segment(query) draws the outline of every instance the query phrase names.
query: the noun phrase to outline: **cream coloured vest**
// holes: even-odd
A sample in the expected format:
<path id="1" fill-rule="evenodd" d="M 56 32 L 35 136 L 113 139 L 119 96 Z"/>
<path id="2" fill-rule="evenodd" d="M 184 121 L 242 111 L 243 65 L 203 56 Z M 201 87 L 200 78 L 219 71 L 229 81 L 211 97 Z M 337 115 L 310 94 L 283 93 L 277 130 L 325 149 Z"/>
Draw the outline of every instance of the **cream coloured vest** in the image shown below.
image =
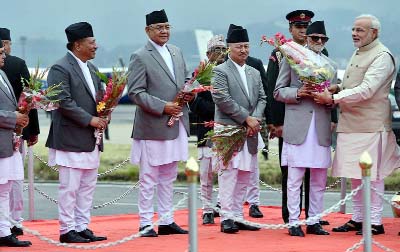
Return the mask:
<path id="1" fill-rule="evenodd" d="M 382 85 L 371 98 L 357 103 L 340 104 L 340 111 L 337 132 L 350 133 L 363 133 L 385 131 L 391 131 L 391 106 L 388 97 L 393 79 L 396 71 L 394 70 L 389 76 L 385 76 Z M 371 43 L 356 50 L 353 55 L 347 67 L 343 77 L 342 89 L 353 88 L 360 85 L 363 81 L 366 73 L 370 66 L 378 56 L 384 53 L 388 53 L 393 58 L 391 52 L 377 39 Z"/>

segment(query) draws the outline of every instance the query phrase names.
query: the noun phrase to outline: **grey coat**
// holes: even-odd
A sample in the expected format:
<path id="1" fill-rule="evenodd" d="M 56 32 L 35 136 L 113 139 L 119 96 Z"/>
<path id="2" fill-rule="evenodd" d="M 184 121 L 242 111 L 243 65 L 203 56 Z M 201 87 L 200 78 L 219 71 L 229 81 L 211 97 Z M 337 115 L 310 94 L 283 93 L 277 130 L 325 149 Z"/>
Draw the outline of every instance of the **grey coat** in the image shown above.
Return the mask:
<path id="1" fill-rule="evenodd" d="M 132 54 L 129 68 L 128 87 L 128 94 L 133 103 L 137 105 L 134 122 L 132 136 L 134 139 L 147 140 L 170 140 L 178 138 L 179 128 L 178 122 L 172 127 L 166 126 L 170 116 L 162 113 L 166 103 L 174 100 L 175 96 L 182 88 L 185 82 L 185 79 L 188 74 L 183 56 L 179 48 L 168 44 L 167 47 L 171 55 L 174 68 L 175 80 L 162 57 L 154 46 L 149 42 L 143 47 Z M 189 136 L 189 125 L 188 108 L 184 105 L 182 120 Z"/>
<path id="2" fill-rule="evenodd" d="M 0 83 L 0 158 L 4 158 L 12 156 L 14 151 L 13 144 L 13 133 L 16 126 L 16 116 L 15 112 L 17 109 L 17 101 L 13 91 L 13 89 L 5 73 L 0 69 L 0 73 L 6 83 L 5 84 L 9 87 L 10 93 L 4 85 Z"/>
<path id="3" fill-rule="evenodd" d="M 81 69 L 76 60 L 70 53 L 68 53 L 53 65 L 50 70 L 47 79 L 48 84 L 51 85 L 62 83 L 61 86 L 62 91 L 57 98 L 61 100 L 59 109 L 52 112 L 52 120 L 46 146 L 47 147 L 59 150 L 73 152 L 90 152 L 94 150 L 95 146 L 94 128 L 90 126 L 90 122 L 93 116 L 97 116 L 96 106 L 96 102 L 85 79 Z M 95 74 L 98 70 L 94 65 L 88 62 L 88 66 L 92 77 L 96 93 L 104 91 L 100 78 Z M 102 145 L 98 147 L 102 151 Z"/>
<path id="4" fill-rule="evenodd" d="M 229 57 L 225 62 L 215 67 L 213 71 L 213 86 L 216 91 L 212 93 L 213 99 L 215 103 L 215 121 L 218 123 L 232 125 L 245 125 L 245 121 L 248 116 L 252 116 L 261 119 L 263 116 L 266 104 L 266 99 L 259 71 L 247 65 L 245 67 L 246 78 L 249 92 L 249 96 L 247 93 L 243 84 L 239 73 L 236 67 Z M 250 153 L 253 154 L 257 153 L 258 141 L 257 135 L 247 138 L 248 148 Z"/>
<path id="5" fill-rule="evenodd" d="M 300 145 L 305 141 L 311 122 L 313 111 L 315 112 L 316 132 L 317 130 L 318 141 L 321 146 L 331 146 L 331 107 L 324 105 L 317 104 L 312 99 L 297 99 L 297 91 L 302 85 L 298 75 L 291 68 L 285 59 L 281 61 L 279 74 L 274 92 L 274 98 L 278 101 L 286 103 L 283 130 L 283 137 L 284 141 L 291 144 Z M 330 82 L 335 84 L 337 79 L 335 71 L 335 78 Z M 321 56 L 330 62 L 332 61 L 322 54 Z"/>

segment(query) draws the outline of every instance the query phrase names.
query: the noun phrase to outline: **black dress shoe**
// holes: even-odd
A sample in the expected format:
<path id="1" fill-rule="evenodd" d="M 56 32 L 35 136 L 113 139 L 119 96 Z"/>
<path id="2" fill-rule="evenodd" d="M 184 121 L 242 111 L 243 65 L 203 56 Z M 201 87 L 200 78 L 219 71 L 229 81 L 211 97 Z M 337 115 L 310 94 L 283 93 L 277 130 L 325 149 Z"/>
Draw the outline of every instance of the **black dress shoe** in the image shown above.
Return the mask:
<path id="1" fill-rule="evenodd" d="M 352 220 L 349 221 L 343 225 L 332 229 L 333 232 L 342 232 L 357 231 L 362 230 L 362 222 L 356 222 Z"/>
<path id="2" fill-rule="evenodd" d="M 256 205 L 251 205 L 249 209 L 249 216 L 255 218 L 263 218 L 263 215 L 261 211 L 260 211 L 258 206 Z"/>
<path id="3" fill-rule="evenodd" d="M 22 241 L 18 240 L 14 234 L 11 234 L 11 235 L 3 237 L 0 237 L 0 247 L 28 247 L 32 245 L 33 244 L 29 241 Z"/>
<path id="4" fill-rule="evenodd" d="M 19 236 L 24 234 L 22 229 L 15 226 L 14 226 L 10 229 L 12 231 L 10 232 L 16 236 Z"/>
<path id="5" fill-rule="evenodd" d="M 93 232 L 89 229 L 86 229 L 80 232 L 77 233 L 82 237 L 86 239 L 88 239 L 92 242 L 99 241 L 107 240 L 107 237 L 99 236 L 95 236 Z"/>
<path id="6" fill-rule="evenodd" d="M 312 225 L 307 225 L 306 232 L 307 234 L 324 235 L 329 235 L 329 232 L 328 232 L 322 228 L 321 224 L 317 223 Z"/>
<path id="7" fill-rule="evenodd" d="M 180 227 L 174 222 L 168 225 L 159 225 L 158 230 L 158 235 L 162 235 L 177 234 L 186 234 L 190 233 L 188 231 L 183 229 Z"/>
<path id="8" fill-rule="evenodd" d="M 320 220 L 319 223 L 321 225 L 330 225 L 330 223 L 328 221 L 324 220 Z"/>
<path id="9" fill-rule="evenodd" d="M 152 227 L 151 229 L 144 233 L 141 233 L 140 236 L 143 237 L 156 237 L 158 236 L 154 229 Z M 139 230 L 140 232 L 149 227 L 151 226 L 149 225 L 145 225 L 147 226 L 140 227 Z"/>
<path id="10" fill-rule="evenodd" d="M 213 209 L 213 213 L 214 217 L 220 217 L 220 216 L 219 212 L 218 212 L 214 210 Z M 217 207 L 220 212 L 221 208 L 220 204 L 218 204 L 215 206 L 216 209 Z"/>
<path id="11" fill-rule="evenodd" d="M 290 236 L 294 236 L 305 237 L 305 235 L 300 226 L 292 226 L 294 227 L 290 227 L 289 230 L 289 234 Z"/>
<path id="12" fill-rule="evenodd" d="M 383 225 L 382 224 L 380 225 L 371 225 L 371 231 L 373 235 L 374 235 L 384 234 L 385 233 Z M 356 232 L 356 235 L 362 235 L 362 230 L 360 230 Z"/>
<path id="13" fill-rule="evenodd" d="M 260 228 L 246 224 L 238 222 L 234 222 L 234 223 L 238 228 L 239 230 L 243 230 L 256 231 L 260 230 Z"/>
<path id="14" fill-rule="evenodd" d="M 79 235 L 75 230 L 72 230 L 68 232 L 68 233 L 60 235 L 59 239 L 61 243 L 88 243 L 92 240 L 84 238 Z"/>
<path id="15" fill-rule="evenodd" d="M 236 225 L 232 219 L 228 219 L 221 222 L 221 232 L 228 233 L 235 233 L 239 231 L 239 229 L 237 225 Z"/>
<path id="16" fill-rule="evenodd" d="M 203 225 L 211 224 L 215 224 L 214 219 L 214 217 L 213 213 L 204 213 L 202 218 L 203 220 Z"/>

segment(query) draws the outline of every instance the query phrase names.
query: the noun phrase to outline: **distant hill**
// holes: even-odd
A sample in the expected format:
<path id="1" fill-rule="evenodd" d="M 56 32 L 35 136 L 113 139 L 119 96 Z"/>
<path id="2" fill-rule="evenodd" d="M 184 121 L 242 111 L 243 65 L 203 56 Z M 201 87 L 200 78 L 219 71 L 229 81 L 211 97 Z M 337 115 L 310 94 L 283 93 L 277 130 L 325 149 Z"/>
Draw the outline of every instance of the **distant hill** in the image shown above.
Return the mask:
<path id="1" fill-rule="evenodd" d="M 354 49 L 351 38 L 351 29 L 354 17 L 361 13 L 350 10 L 330 10 L 318 12 L 318 17 L 324 17 L 328 35 L 330 39 L 327 44 L 330 56 L 334 60 L 339 64 L 340 68 L 344 68 Z M 25 49 L 25 57 L 29 66 L 35 66 L 39 60 L 41 67 L 49 66 L 66 53 L 65 41 L 57 40 L 53 40 L 46 38 L 32 38 L 27 41 Z M 265 22 L 255 23 L 245 26 L 248 30 L 251 44 L 251 55 L 263 60 L 264 64 L 267 64 L 272 47 L 267 45 L 259 46 L 259 42 L 262 35 L 272 36 L 277 32 L 282 32 L 287 36 L 289 36 L 287 21 L 283 20 L 271 20 Z M 119 44 L 118 41 L 114 41 L 114 47 L 103 47 L 102 42 L 98 39 L 100 47 L 94 62 L 98 67 L 108 67 L 117 65 L 120 57 L 128 65 L 130 54 L 146 43 L 145 35 L 141 35 L 144 41 L 140 44 Z M 177 31 L 173 30 L 170 42 L 180 47 L 183 51 L 189 68 L 193 69 L 197 64 L 199 60 L 194 31 Z M 400 36 L 398 36 L 398 21 L 394 22 L 389 17 L 381 19 L 383 29 L 380 36 L 383 43 L 390 49 L 397 59 L 400 57 Z M 17 41 L 13 41 L 13 53 L 18 56 L 22 56 L 22 49 L 21 44 Z M 226 30 L 218 29 L 214 30 L 210 27 L 214 34 L 226 34 Z M 340 17 L 336 14 L 340 12 Z"/>

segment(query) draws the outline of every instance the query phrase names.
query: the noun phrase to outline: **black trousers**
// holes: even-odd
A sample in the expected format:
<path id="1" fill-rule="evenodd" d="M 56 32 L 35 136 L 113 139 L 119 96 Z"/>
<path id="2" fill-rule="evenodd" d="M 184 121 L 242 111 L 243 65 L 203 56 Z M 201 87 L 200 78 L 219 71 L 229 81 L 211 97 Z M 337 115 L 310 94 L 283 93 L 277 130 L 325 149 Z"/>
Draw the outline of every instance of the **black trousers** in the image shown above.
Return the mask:
<path id="1" fill-rule="evenodd" d="M 282 218 L 285 224 L 289 222 L 289 212 L 287 206 L 287 189 L 288 171 L 288 167 L 286 166 L 281 166 L 281 177 L 282 199 Z M 304 181 L 301 187 L 300 194 L 300 213 L 301 215 L 302 206 L 302 202 L 303 186 L 304 184 L 305 194 L 305 210 L 306 218 L 308 218 L 309 201 L 310 179 L 310 169 L 306 169 Z M 279 161 L 281 164 L 281 159 L 283 142 L 283 138 L 279 138 Z"/>

